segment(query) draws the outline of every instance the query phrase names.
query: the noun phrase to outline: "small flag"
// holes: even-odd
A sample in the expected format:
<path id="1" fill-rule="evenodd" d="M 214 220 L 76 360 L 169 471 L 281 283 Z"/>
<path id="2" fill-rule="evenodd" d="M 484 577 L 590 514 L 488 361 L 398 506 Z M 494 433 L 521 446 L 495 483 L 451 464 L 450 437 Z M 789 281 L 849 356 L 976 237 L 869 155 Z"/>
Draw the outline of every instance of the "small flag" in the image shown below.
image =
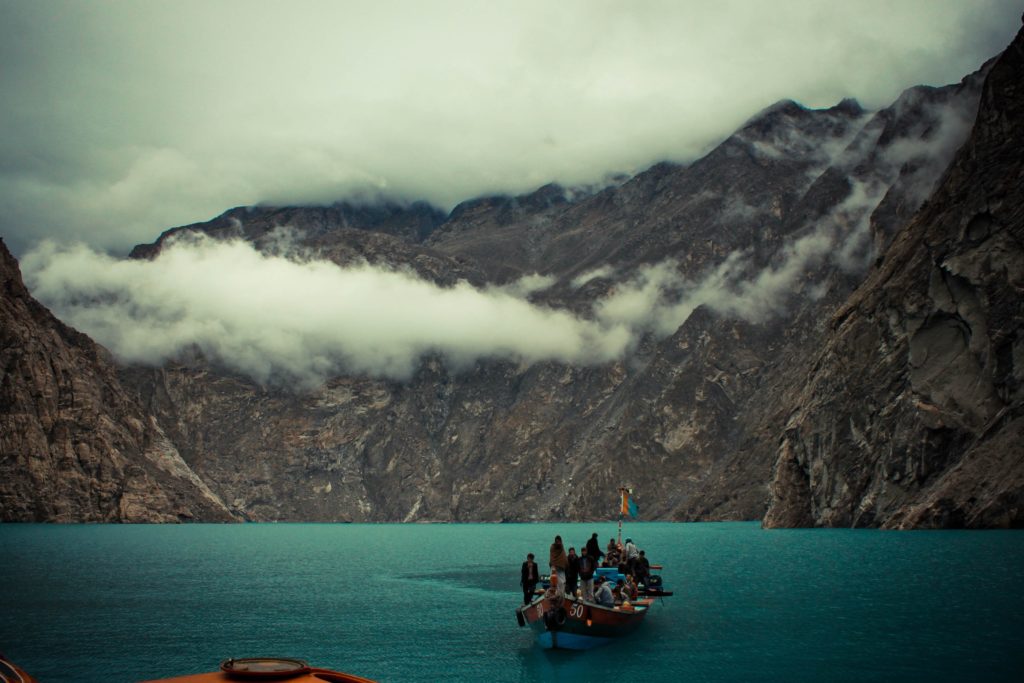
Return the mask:
<path id="1" fill-rule="evenodd" d="M 638 506 L 631 494 L 631 490 L 625 488 L 621 490 L 622 499 L 621 503 L 620 514 L 625 515 L 627 514 L 631 517 L 637 517 L 639 511 Z"/>

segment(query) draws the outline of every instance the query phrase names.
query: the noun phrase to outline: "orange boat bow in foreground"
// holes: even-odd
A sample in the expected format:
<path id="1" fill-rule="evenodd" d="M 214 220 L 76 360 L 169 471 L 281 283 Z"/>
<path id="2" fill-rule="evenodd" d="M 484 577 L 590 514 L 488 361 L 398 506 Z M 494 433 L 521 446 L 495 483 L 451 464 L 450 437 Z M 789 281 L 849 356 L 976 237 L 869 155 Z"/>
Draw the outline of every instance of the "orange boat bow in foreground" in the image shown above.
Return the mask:
<path id="1" fill-rule="evenodd" d="M 0 683 L 36 683 L 35 679 L 0 654 Z"/>
<path id="2" fill-rule="evenodd" d="M 221 663 L 219 672 L 196 674 L 150 681 L 143 683 L 229 683 L 235 681 L 253 680 L 268 681 L 288 681 L 294 683 L 376 683 L 369 679 L 337 671 L 312 667 L 302 660 L 277 658 L 254 658 L 252 659 L 230 659 Z"/>
<path id="3" fill-rule="evenodd" d="M 332 670 L 310 667 L 305 661 L 294 659 L 268 658 L 256 658 L 252 659 L 230 659 L 221 663 L 220 671 L 153 680 L 145 683 L 226 683 L 255 680 L 268 681 L 289 681 L 289 683 L 377 683 L 369 679 Z M 0 683 L 37 683 L 35 679 L 0 654 Z"/>
<path id="4" fill-rule="evenodd" d="M 232 683 L 244 680 L 286 681 L 293 683 L 377 683 L 370 679 L 335 671 L 324 669 L 311 668 L 307 673 L 259 677 L 231 675 L 221 672 L 196 674 L 164 679 L 157 679 L 143 683 Z"/>

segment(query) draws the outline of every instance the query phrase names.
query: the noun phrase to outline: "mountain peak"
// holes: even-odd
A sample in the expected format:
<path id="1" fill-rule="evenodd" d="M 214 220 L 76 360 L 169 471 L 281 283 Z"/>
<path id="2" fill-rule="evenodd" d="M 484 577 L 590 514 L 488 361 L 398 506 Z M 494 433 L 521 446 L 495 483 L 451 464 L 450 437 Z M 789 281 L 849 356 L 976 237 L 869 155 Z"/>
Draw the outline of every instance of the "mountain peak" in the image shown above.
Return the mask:
<path id="1" fill-rule="evenodd" d="M 829 109 L 829 111 L 846 114 L 850 116 L 859 116 L 866 112 L 856 98 L 844 98 L 837 104 Z"/>

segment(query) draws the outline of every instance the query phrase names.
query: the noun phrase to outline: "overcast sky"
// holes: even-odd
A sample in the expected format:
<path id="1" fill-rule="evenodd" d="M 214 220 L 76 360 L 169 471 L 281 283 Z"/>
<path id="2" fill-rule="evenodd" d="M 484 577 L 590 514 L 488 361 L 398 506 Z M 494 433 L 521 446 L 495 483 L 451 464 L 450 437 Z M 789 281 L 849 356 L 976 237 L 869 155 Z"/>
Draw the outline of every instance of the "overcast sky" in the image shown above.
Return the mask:
<path id="1" fill-rule="evenodd" d="M 610 173 L 640 171 L 659 159 L 691 160 L 760 109 L 783 97 L 821 108 L 850 95 L 869 108 L 883 107 L 910 85 L 953 83 L 1005 48 L 1020 25 L 1021 0 L 952 0 L 825 2 L 551 2 L 258 2 L 252 1 L 80 2 L 0 0 L 0 232 L 17 256 L 46 237 L 121 253 L 172 226 L 207 219 L 233 206 L 261 202 L 324 202 L 374 190 L 401 199 L 425 198 L 444 208 L 482 193 L 527 191 L 552 180 L 568 185 L 599 182 Z"/>

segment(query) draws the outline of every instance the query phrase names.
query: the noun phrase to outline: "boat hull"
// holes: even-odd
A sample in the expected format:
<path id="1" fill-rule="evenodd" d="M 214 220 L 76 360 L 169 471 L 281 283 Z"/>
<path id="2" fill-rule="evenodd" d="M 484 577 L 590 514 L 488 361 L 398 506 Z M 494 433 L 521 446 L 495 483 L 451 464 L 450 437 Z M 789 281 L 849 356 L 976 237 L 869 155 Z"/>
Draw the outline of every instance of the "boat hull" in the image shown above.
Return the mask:
<path id="1" fill-rule="evenodd" d="M 2 655 L 0 655 L 0 683 L 36 683 L 35 679 Z"/>
<path id="2" fill-rule="evenodd" d="M 560 602 L 555 598 L 541 596 L 529 605 L 519 608 L 520 622 L 530 627 L 536 635 L 536 640 L 541 647 L 553 649 L 586 650 L 603 645 L 632 632 L 642 623 L 649 609 L 650 601 L 642 600 L 632 609 L 609 608 L 572 598 L 566 598 Z"/>

